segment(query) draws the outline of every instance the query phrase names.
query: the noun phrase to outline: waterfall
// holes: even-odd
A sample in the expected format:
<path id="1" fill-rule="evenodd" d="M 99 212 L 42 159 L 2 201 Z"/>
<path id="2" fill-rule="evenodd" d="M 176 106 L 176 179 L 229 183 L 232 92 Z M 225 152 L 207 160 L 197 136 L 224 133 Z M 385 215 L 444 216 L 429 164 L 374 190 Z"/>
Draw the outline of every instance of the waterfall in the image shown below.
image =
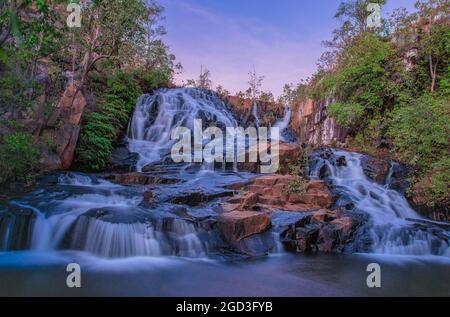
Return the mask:
<path id="1" fill-rule="evenodd" d="M 52 251 L 65 248 L 85 251 L 98 256 L 116 258 L 138 256 L 153 256 L 172 255 L 190 257 L 201 257 L 206 256 L 210 241 L 214 241 L 214 236 L 195 227 L 194 224 L 171 215 L 160 214 L 155 211 L 146 212 L 140 205 L 142 201 L 142 196 L 128 194 L 125 187 L 84 175 L 73 173 L 58 176 L 58 192 L 53 195 L 43 191 L 36 193 L 27 199 L 20 201 L 11 201 L 9 205 L 20 210 L 29 210 L 27 217 L 18 222 L 13 214 L 8 217 L 0 217 L 0 227 L 2 234 L 0 238 L 0 250 L 28 249 L 36 251 Z M 30 236 L 25 232 L 17 232 L 24 229 L 30 227 Z M 204 237 L 204 241 L 200 240 L 200 235 Z M 40 201 L 36 206 L 34 200 Z M 72 193 L 67 196 L 68 191 Z"/>
<path id="2" fill-rule="evenodd" d="M 287 140 L 283 133 L 288 128 L 290 123 L 291 117 L 292 112 L 290 107 L 287 105 L 285 105 L 284 110 L 284 115 L 283 119 L 280 120 L 275 123 L 274 127 L 278 127 L 280 131 L 280 140 L 286 142 Z"/>
<path id="3" fill-rule="evenodd" d="M 333 156 L 324 158 L 319 156 L 312 157 L 310 169 L 310 177 L 317 179 L 324 174 L 328 174 L 328 178 L 331 182 L 334 189 L 352 201 L 356 210 L 370 214 L 370 219 L 368 225 L 372 243 L 373 252 L 389 254 L 409 254 L 416 255 L 427 254 L 450 255 L 448 243 L 429 229 L 416 226 L 408 219 L 422 219 L 410 206 L 403 195 L 385 185 L 381 185 L 368 179 L 364 173 L 361 163 L 362 155 L 339 150 L 333 150 Z M 337 164 L 336 158 L 345 158 L 345 164 Z M 390 181 L 391 174 L 386 181 Z"/>
<path id="4" fill-rule="evenodd" d="M 130 123 L 128 132 L 129 150 L 139 154 L 139 159 L 137 165 L 138 172 L 147 164 L 160 161 L 169 154 L 171 148 L 174 143 L 171 139 L 171 131 L 177 127 L 185 127 L 194 130 L 194 119 L 202 119 L 205 126 L 209 126 L 212 123 L 220 128 L 231 127 L 236 127 L 237 123 L 222 100 L 213 92 L 205 90 L 192 88 L 178 88 L 174 89 L 162 89 L 158 90 L 152 95 L 144 95 L 139 98 L 136 108 Z"/>
<path id="5" fill-rule="evenodd" d="M 260 127 L 260 120 L 258 114 L 258 107 L 256 102 L 253 102 L 252 107 L 252 114 L 255 120 L 255 123 L 257 128 Z"/>

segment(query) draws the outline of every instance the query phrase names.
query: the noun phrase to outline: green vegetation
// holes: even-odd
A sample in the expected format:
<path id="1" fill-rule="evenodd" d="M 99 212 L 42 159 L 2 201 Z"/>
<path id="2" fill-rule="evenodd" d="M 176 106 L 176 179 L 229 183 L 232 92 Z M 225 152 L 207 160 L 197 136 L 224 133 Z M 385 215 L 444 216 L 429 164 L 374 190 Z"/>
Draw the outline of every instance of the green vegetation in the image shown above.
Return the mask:
<path id="1" fill-rule="evenodd" d="M 299 176 L 298 175 L 295 179 L 289 182 L 285 193 L 286 195 L 297 194 L 302 195 L 306 194 L 306 180 Z"/>
<path id="2" fill-rule="evenodd" d="M 0 169 L 2 172 L 0 175 L 0 184 L 12 181 L 30 182 L 32 179 L 37 167 L 40 153 L 30 134 L 19 132 L 4 136 L 3 143 L 0 147 Z"/>
<path id="3" fill-rule="evenodd" d="M 117 138 L 119 132 L 125 129 L 130 115 L 134 108 L 137 97 L 141 94 L 139 88 L 131 76 L 120 72 L 108 80 L 103 103 L 100 104 L 98 110 L 85 115 L 83 122 L 76 158 L 76 163 L 84 169 L 91 170 L 100 170 L 105 168 L 108 162 L 113 147 L 113 143 Z"/>
<path id="4" fill-rule="evenodd" d="M 346 127 L 352 127 L 358 124 L 362 118 L 364 112 L 364 108 L 361 104 L 355 103 L 335 103 L 330 105 L 329 106 L 328 111 L 328 115 L 336 119 L 336 122 L 340 125 Z"/>

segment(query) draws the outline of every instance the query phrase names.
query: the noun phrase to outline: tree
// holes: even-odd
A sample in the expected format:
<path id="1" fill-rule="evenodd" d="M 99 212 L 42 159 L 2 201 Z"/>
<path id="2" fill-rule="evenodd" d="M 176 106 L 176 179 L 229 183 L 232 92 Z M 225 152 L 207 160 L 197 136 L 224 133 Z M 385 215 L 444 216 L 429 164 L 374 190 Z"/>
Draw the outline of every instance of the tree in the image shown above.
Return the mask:
<path id="1" fill-rule="evenodd" d="M 206 68 L 203 68 L 203 65 L 201 65 L 199 77 L 196 79 L 188 79 L 186 83 L 187 86 L 189 86 L 201 89 L 211 89 L 212 87 L 212 83 L 211 78 L 210 80 L 211 75 L 210 71 Z"/>
<path id="2" fill-rule="evenodd" d="M 253 68 L 253 71 L 249 71 L 249 74 L 250 78 L 248 82 L 249 86 L 248 91 L 247 89 L 246 94 L 248 98 L 252 99 L 252 101 L 257 101 L 260 97 L 261 93 L 261 89 L 262 83 L 264 79 L 264 76 L 258 76 L 256 72 L 255 68 Z"/>
<path id="3" fill-rule="evenodd" d="M 450 39 L 448 20 L 448 17 L 450 13 L 450 8 L 448 0 L 428 0 L 426 1 L 417 1 L 416 5 L 415 5 L 418 10 L 418 17 L 417 24 L 419 29 L 422 33 L 423 50 L 426 55 L 428 60 L 429 72 L 431 80 L 430 89 L 431 93 L 435 91 L 438 74 L 439 65 L 446 62 L 443 58 L 446 53 L 447 58 L 450 51 L 449 43 Z"/>

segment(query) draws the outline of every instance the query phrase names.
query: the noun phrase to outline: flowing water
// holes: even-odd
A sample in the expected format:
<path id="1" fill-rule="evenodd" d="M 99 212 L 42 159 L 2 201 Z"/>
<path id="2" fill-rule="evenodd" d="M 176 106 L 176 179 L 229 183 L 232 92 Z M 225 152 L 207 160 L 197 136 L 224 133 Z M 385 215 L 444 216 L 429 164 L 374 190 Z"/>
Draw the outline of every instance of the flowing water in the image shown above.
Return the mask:
<path id="1" fill-rule="evenodd" d="M 333 157 L 345 157 L 347 165 L 338 167 L 331 158 L 311 157 L 311 178 L 320 178 L 325 165 L 328 170 L 328 178 L 334 190 L 360 210 L 368 214 L 370 219 L 365 229 L 371 241 L 375 259 L 359 255 L 317 255 L 312 257 L 286 254 L 278 240 L 280 224 L 295 220 L 302 214 L 279 212 L 273 216 L 273 228 L 268 232 L 243 240 L 237 253 L 220 235 L 216 225 L 220 204 L 223 198 L 232 194 L 226 187 L 231 184 L 246 182 L 255 175 L 226 168 L 213 170 L 200 164 L 174 164 L 167 160 L 172 143 L 170 135 L 173 128 L 183 126 L 193 129 L 196 117 L 203 120 L 203 128 L 216 124 L 219 128 L 234 127 L 238 124 L 222 101 L 213 93 L 201 89 L 161 89 L 152 95 L 145 95 L 140 98 L 129 126 L 128 149 L 138 155 L 137 171 L 144 170 L 149 180 L 145 185 L 124 186 L 112 183 L 107 174 L 56 173 L 41 180 L 36 191 L 0 203 L 0 295 L 256 295 L 382 295 L 429 294 L 448 295 L 449 266 L 448 232 L 427 229 L 410 222 L 408 218 L 420 218 L 408 205 L 402 194 L 389 188 L 391 175 L 387 177 L 386 184 L 377 184 L 367 179 L 362 170 L 360 155 L 336 150 Z M 365 286 L 366 265 L 374 261 L 385 263 L 386 273 L 390 278 L 383 291 L 371 292 Z M 76 294 L 65 287 L 65 265 L 71 262 L 79 263 L 85 273 L 85 287 Z M 285 118 L 277 124 L 281 130 L 288 126 L 290 113 L 287 108 Z M 152 192 L 152 198 L 145 198 L 144 192 Z M 250 252 L 256 260 L 246 260 Z M 417 288 L 405 287 L 415 283 Z"/>
<path id="2" fill-rule="evenodd" d="M 280 140 L 286 142 L 287 142 L 287 138 L 285 137 L 284 132 L 288 129 L 291 119 L 292 112 L 291 108 L 287 105 L 285 105 L 284 110 L 284 117 L 280 120 L 275 123 L 274 127 L 278 127 L 280 131 Z"/>
<path id="3" fill-rule="evenodd" d="M 425 227 L 418 226 L 411 220 L 419 220 L 423 219 L 410 206 L 402 194 L 388 187 L 392 177 L 392 169 L 396 166 L 392 166 L 384 184 L 379 184 L 369 179 L 364 172 L 362 165 L 363 155 L 339 150 L 333 150 L 333 154 L 325 157 L 315 156 L 311 161 L 310 176 L 317 179 L 324 175 L 330 182 L 334 189 L 353 204 L 356 209 L 369 215 L 368 228 L 372 242 L 372 252 L 385 254 L 436 255 L 450 256 L 450 250 L 448 242 L 449 232 L 439 231 Z M 336 161 L 341 159 L 341 165 Z"/>

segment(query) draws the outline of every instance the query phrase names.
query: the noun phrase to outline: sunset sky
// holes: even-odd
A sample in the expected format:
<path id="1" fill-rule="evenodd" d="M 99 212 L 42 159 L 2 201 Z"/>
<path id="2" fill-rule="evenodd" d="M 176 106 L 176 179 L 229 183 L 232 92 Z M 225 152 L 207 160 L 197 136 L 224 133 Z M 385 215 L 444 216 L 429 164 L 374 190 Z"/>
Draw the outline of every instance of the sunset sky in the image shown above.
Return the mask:
<path id="1" fill-rule="evenodd" d="M 280 94 L 285 83 L 296 82 L 311 75 L 315 71 L 317 61 L 324 49 L 321 44 L 322 40 L 330 39 L 332 30 L 338 26 L 338 21 L 332 19 L 341 0 L 280 0 L 276 1 L 270 0 L 162 0 L 158 2 L 165 7 L 165 25 L 168 31 L 166 39 L 177 59 L 184 66 L 183 73 L 177 76 L 177 81 L 198 77 L 202 65 L 210 70 L 214 86 L 221 84 L 233 93 L 247 88 L 248 71 L 254 67 L 258 73 L 265 76 L 263 88 L 272 91 L 276 97 Z M 401 6 L 413 11 L 415 0 L 391 0 L 383 9 L 384 15 Z"/>

